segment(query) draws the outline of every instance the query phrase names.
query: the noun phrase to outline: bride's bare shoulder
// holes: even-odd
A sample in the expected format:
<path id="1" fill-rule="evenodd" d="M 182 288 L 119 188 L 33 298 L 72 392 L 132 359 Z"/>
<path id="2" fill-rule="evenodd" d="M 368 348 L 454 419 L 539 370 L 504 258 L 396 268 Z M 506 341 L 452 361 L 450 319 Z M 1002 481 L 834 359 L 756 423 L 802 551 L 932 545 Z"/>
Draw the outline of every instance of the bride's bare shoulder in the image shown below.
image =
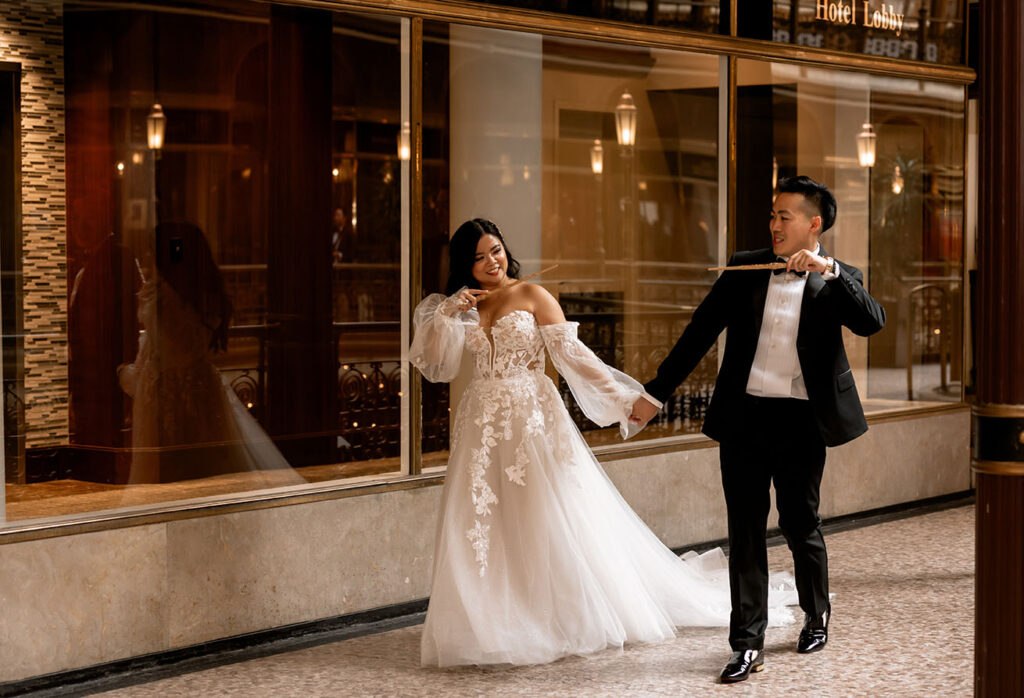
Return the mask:
<path id="1" fill-rule="evenodd" d="M 552 294 L 542 286 L 530 283 L 523 283 L 522 293 L 531 307 L 539 325 L 553 324 L 565 321 L 564 315 L 558 302 Z"/>

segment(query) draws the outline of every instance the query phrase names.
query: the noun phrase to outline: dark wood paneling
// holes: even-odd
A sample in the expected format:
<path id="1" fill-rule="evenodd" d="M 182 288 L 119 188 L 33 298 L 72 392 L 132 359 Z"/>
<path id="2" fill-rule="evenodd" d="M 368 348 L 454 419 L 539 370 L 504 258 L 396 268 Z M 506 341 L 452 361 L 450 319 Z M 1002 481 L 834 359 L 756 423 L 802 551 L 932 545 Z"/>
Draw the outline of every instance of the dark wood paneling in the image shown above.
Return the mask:
<path id="1" fill-rule="evenodd" d="M 1012 416 L 1014 405 L 1024 405 L 1024 254 L 1024 181 L 1020 176 L 1024 162 L 1020 137 L 1024 122 L 1020 101 L 1024 85 L 1024 10 L 1020 3 L 984 2 L 980 4 L 978 49 L 980 56 L 978 249 L 977 386 L 979 403 L 1011 406 L 1006 416 Z M 977 696 L 1024 696 L 1024 657 L 1020 654 L 1024 633 L 1024 478 L 1011 465 L 1004 474 L 977 473 L 977 520 L 975 690 Z M 997 444 L 978 443 L 975 454 L 1011 452 Z M 1000 439 L 1000 429 L 979 429 L 975 439 Z M 977 467 L 986 467 L 982 461 L 974 461 Z"/>
<path id="2" fill-rule="evenodd" d="M 83 451 L 84 457 L 73 466 L 74 475 L 83 479 L 111 482 L 127 469 L 127 453 L 115 451 L 127 445 L 126 415 L 130 409 L 116 378 L 118 364 L 133 360 L 138 323 L 134 319 L 133 286 L 125 290 L 124 283 L 132 284 L 131 255 L 126 252 L 115 219 L 116 184 L 113 169 L 116 160 L 111 123 L 111 80 L 115 68 L 113 30 L 102 18 L 86 13 L 69 13 L 65 18 L 65 54 L 67 91 L 66 136 L 69 435 L 70 443 L 101 449 Z"/>
<path id="3" fill-rule="evenodd" d="M 1024 622 L 1024 529 L 1021 525 L 1020 515 L 1024 510 L 1024 477 L 1012 477 L 978 474 L 977 478 L 975 691 L 977 696 L 1024 696 L 1024 656 L 1021 652 L 1022 633 Z"/>
<path id="4" fill-rule="evenodd" d="M 1024 122 L 1020 99 L 1024 85 L 1024 31 L 1024 7 L 1018 3 L 981 3 L 979 50 L 981 54 L 979 125 L 979 182 L 978 263 L 979 267 L 978 370 L 978 390 L 983 402 L 1002 404 L 1024 403 L 1024 275 L 1024 179 L 1020 176 L 1024 162 L 1021 150 L 1021 138 Z"/>
<path id="5" fill-rule="evenodd" d="M 331 235 L 332 19 L 331 12 L 275 6 L 271 9 L 269 194 L 268 267 L 268 320 L 274 328 L 268 348 L 268 428 L 293 466 L 329 462 L 334 459 L 337 405 L 335 348 L 333 343 L 331 283 L 332 257 Z"/>

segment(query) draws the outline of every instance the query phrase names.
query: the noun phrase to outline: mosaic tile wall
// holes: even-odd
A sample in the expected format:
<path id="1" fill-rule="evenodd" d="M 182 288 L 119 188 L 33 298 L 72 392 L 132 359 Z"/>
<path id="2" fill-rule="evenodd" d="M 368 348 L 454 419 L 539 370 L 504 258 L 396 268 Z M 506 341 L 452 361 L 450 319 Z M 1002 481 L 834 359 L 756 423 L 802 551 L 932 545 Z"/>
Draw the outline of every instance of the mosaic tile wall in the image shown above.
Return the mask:
<path id="1" fill-rule="evenodd" d="M 67 307 L 65 157 L 62 4 L 61 0 L 1 0 L 0 5 L 0 61 L 19 62 L 22 71 L 21 88 L 22 227 L 23 243 L 25 359 L 26 447 L 34 447 L 66 443 L 68 427 Z"/>

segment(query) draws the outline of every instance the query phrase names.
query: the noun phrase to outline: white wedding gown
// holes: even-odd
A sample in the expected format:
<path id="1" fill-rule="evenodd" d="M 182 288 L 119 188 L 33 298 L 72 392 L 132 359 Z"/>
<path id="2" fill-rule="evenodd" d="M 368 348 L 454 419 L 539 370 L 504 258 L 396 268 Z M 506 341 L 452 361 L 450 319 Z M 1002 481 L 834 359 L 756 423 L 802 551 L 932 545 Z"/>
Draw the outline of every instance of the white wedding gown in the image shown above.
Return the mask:
<path id="1" fill-rule="evenodd" d="M 435 293 L 416 308 L 410 359 L 430 382 L 451 381 L 458 373 L 463 350 L 472 352 L 475 373 L 458 405 L 436 542 L 431 597 L 422 636 L 421 659 L 423 666 L 536 664 L 634 642 L 657 642 L 675 637 L 675 626 L 728 626 L 730 602 L 725 559 L 720 550 L 679 559 L 647 528 L 610 482 L 572 420 L 553 382 L 544 373 L 545 349 L 586 416 L 603 427 L 618 422 L 624 437 L 628 435 L 630 407 L 643 390 L 638 382 L 601 362 L 577 337 L 577 322 L 538 326 L 532 313 L 517 310 L 497 320 L 487 336 L 475 310 L 459 314 L 454 300 Z M 796 602 L 796 593 L 772 594 L 772 624 L 793 620 L 784 604 Z"/>

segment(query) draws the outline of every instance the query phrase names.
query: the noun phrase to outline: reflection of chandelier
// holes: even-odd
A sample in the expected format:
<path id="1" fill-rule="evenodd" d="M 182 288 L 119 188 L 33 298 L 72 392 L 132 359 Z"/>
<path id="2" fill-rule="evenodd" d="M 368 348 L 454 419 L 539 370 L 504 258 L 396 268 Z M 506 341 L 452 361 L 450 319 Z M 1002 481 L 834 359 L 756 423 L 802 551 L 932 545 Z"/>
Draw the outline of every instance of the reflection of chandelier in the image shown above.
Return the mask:
<path id="1" fill-rule="evenodd" d="M 903 191 L 903 173 L 901 173 L 899 169 L 899 164 L 893 170 L 893 193 L 899 193 Z"/>
<path id="2" fill-rule="evenodd" d="M 875 163 L 877 136 L 873 130 L 872 126 L 868 121 L 862 124 L 862 130 L 857 136 L 858 161 L 861 167 L 873 167 Z"/>
<path id="3" fill-rule="evenodd" d="M 892 190 L 893 194 L 898 195 L 903 191 L 904 185 L 904 179 L 901 172 L 900 165 L 895 165 L 892 180 Z"/>
<path id="4" fill-rule="evenodd" d="M 634 146 L 636 137 L 637 110 L 632 97 L 627 89 L 621 96 L 618 104 L 615 109 L 615 114 L 617 135 L 617 139 L 620 146 Z"/>
<path id="5" fill-rule="evenodd" d="M 398 156 L 401 161 L 408 161 L 411 156 L 411 132 L 410 123 L 406 120 L 402 125 L 399 131 L 398 138 Z"/>
<path id="6" fill-rule="evenodd" d="M 595 139 L 590 151 L 590 160 L 592 170 L 595 175 L 601 175 L 603 171 L 603 148 L 599 139 Z"/>
<path id="7" fill-rule="evenodd" d="M 147 118 L 147 137 L 149 149 L 159 151 L 163 148 L 166 128 L 166 118 L 160 104 L 157 103 L 152 105 L 151 110 Z"/>

